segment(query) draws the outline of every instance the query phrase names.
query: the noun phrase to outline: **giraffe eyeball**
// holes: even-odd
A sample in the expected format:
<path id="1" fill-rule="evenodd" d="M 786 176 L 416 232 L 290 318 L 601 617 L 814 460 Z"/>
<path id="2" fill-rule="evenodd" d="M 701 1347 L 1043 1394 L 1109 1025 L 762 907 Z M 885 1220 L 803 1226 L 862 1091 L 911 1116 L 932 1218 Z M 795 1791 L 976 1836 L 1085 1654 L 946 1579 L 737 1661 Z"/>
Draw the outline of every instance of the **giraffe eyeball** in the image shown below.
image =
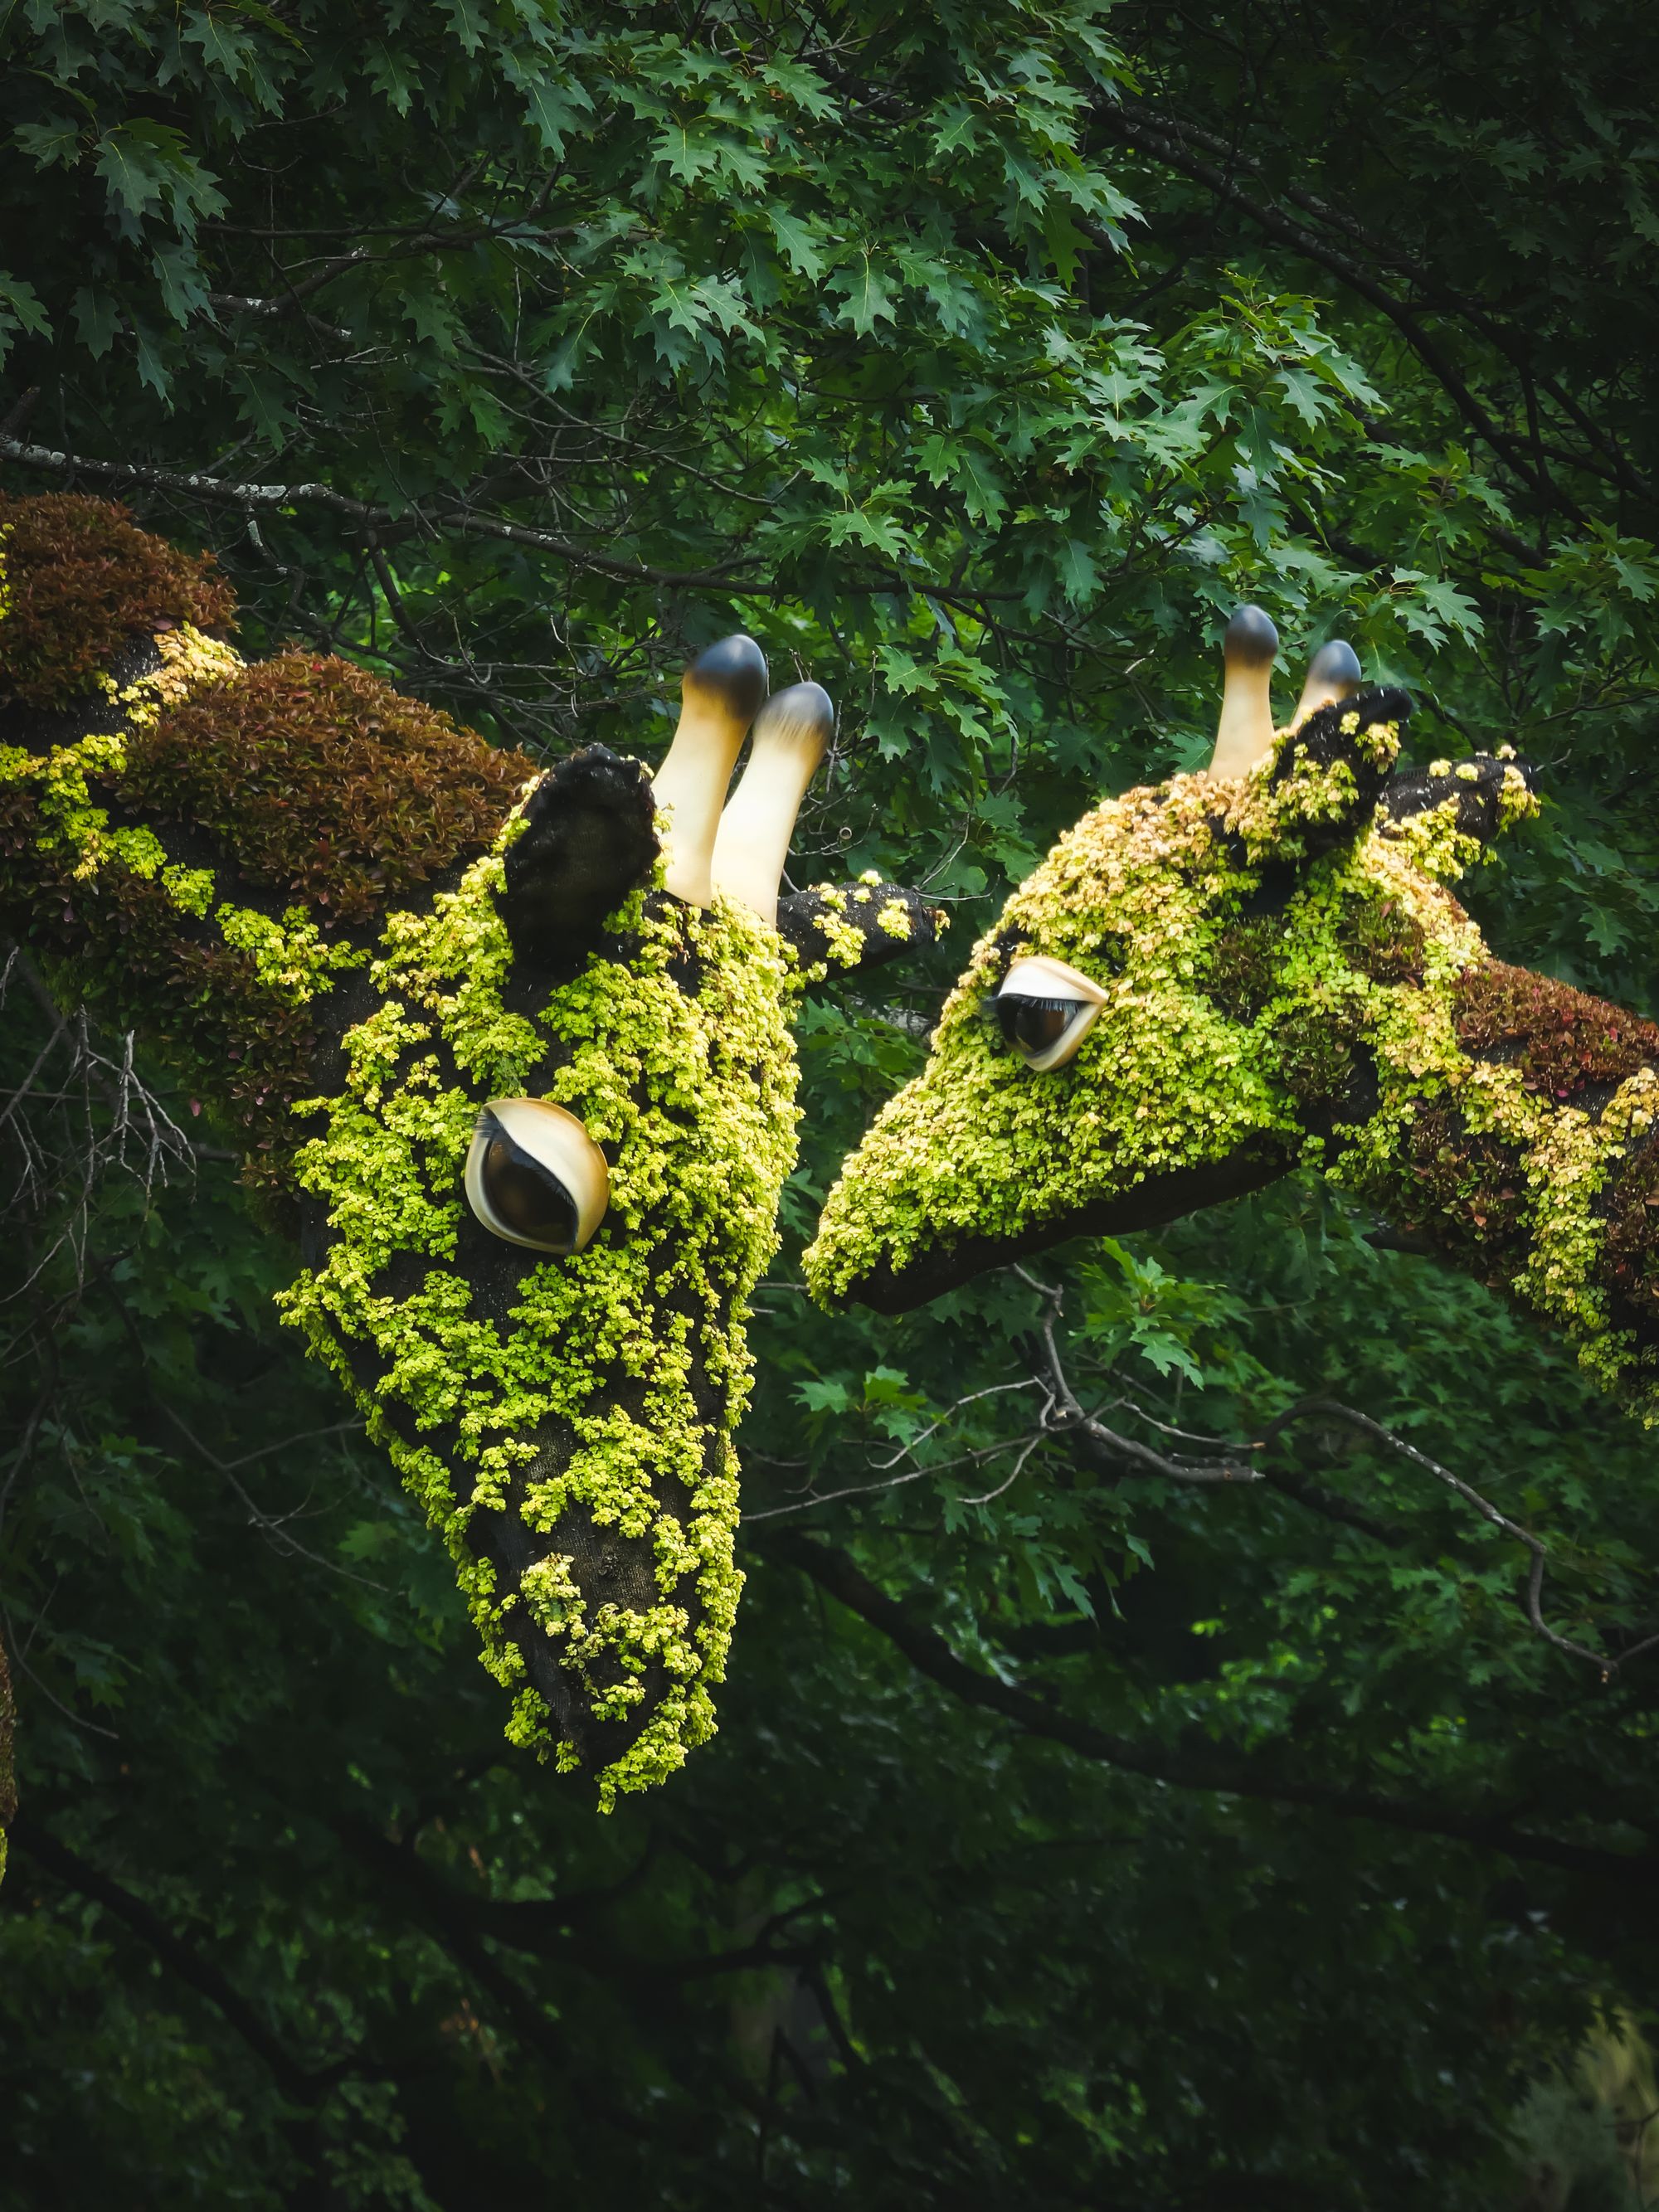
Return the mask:
<path id="1" fill-rule="evenodd" d="M 465 1192 L 473 1214 L 495 1236 L 519 1246 L 562 1256 L 580 1252 L 591 1242 L 606 1212 L 609 1195 L 608 1167 L 604 1155 L 579 1118 L 557 1104 L 532 1097 L 490 1100 L 480 1115 L 465 1167 Z"/>
<path id="2" fill-rule="evenodd" d="M 1008 972 L 992 1005 L 1004 1039 L 1033 1072 L 1047 1073 L 1066 1064 L 1074 1055 L 1107 998 L 1099 985 L 1069 965 L 1042 955 L 1017 960 Z"/>

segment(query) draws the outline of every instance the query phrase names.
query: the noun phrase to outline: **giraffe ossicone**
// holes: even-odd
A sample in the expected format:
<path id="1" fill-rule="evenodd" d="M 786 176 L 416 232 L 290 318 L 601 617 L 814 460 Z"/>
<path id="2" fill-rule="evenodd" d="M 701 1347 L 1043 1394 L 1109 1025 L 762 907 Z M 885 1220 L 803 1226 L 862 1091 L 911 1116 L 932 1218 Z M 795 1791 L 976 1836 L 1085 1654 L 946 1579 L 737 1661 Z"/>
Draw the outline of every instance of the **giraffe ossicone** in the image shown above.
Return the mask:
<path id="1" fill-rule="evenodd" d="M 1537 803 L 1511 748 L 1400 769 L 1404 693 L 1360 690 L 1358 662 L 1346 645 L 1321 649 L 1291 724 L 1273 732 L 1267 697 L 1275 641 L 1260 610 L 1244 610 L 1228 629 L 1225 700 L 1212 768 L 1105 800 L 1075 825 L 1007 902 L 946 1002 L 921 1073 L 884 1107 L 828 1197 L 805 1272 L 819 1299 L 903 1311 L 992 1267 L 1078 1236 L 1147 1229 L 1306 1168 L 1322 1170 L 1389 1221 L 1427 1235 L 1449 1260 L 1566 1330 L 1587 1367 L 1651 1420 L 1659 1409 L 1659 1028 L 1626 1011 L 1497 960 L 1449 887 Z M 1022 979 L 1076 976 L 1041 990 Z"/>

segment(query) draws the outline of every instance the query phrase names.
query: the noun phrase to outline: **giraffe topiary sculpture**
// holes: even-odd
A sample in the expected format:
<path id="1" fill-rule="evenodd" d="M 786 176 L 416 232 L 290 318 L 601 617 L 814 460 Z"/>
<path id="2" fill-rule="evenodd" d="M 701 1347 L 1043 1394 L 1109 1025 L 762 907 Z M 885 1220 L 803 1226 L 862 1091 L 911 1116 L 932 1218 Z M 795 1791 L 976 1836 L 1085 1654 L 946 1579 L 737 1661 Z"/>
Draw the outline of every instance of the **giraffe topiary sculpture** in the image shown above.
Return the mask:
<path id="1" fill-rule="evenodd" d="M 777 896 L 795 813 L 834 719 L 827 695 L 804 684 L 769 698 L 761 649 L 742 635 L 708 648 L 687 672 L 679 729 L 658 775 L 595 745 L 542 773 L 343 660 L 294 649 L 246 665 L 223 638 L 234 604 L 209 562 L 183 556 L 95 498 L 0 500 L 5 569 L 0 635 L 0 923 L 38 957 L 59 994 L 152 1037 L 246 1146 L 248 1177 L 301 1254 L 284 1310 L 348 1391 L 449 1549 L 517 1743 L 597 1776 L 601 1802 L 663 1778 L 708 1734 L 738 1601 L 736 1428 L 750 1385 L 744 1323 L 795 1150 L 796 1069 L 788 1012 L 804 988 L 883 962 L 932 937 L 935 917 L 915 895 L 876 882 Z M 752 720 L 750 765 L 728 803 L 727 783 Z"/>
<path id="2" fill-rule="evenodd" d="M 1659 1027 L 1615 1006 L 1496 958 L 1449 888 L 1535 800 L 1511 749 L 1397 773 L 1406 694 L 1360 689 L 1359 663 L 1346 645 L 1322 649 L 1290 726 L 1274 732 L 1267 690 L 1276 639 L 1267 616 L 1247 607 L 1228 626 L 1224 710 L 1212 768 L 1105 801 L 1063 836 L 981 940 L 944 1010 L 924 1071 L 884 1109 L 830 1194 L 805 1267 L 818 1297 L 902 1311 L 994 1266 L 1077 1235 L 1147 1229 L 1310 1166 L 1571 1335 L 1584 1364 L 1651 1421 L 1659 1409 Z"/>

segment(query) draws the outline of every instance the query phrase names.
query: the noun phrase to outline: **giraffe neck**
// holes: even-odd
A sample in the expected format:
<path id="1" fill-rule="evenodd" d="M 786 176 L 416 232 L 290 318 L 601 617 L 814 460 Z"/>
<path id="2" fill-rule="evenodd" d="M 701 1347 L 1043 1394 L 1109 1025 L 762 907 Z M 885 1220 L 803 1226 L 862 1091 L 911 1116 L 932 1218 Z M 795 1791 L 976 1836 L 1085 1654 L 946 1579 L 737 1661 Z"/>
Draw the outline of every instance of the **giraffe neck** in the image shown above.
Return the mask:
<path id="1" fill-rule="evenodd" d="M 1333 1163 L 1332 1173 L 1398 1227 L 1422 1237 L 1453 1264 L 1561 1326 L 1578 1345 L 1582 1364 L 1642 1407 L 1659 1412 L 1659 1027 L 1570 986 L 1483 956 L 1456 976 L 1425 1068 L 1385 1097 L 1358 1141 Z"/>

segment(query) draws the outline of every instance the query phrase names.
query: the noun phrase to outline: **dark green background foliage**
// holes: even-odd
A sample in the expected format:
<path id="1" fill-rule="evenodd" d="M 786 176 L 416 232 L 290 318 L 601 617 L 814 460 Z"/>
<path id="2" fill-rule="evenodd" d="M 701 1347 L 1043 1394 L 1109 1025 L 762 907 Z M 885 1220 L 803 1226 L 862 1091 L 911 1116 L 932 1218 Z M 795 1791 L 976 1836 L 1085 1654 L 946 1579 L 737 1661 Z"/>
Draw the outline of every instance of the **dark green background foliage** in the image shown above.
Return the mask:
<path id="1" fill-rule="evenodd" d="M 739 623 L 842 702 L 840 746 L 800 847 L 927 884 L 957 919 L 935 969 L 806 1018 L 805 1157 L 755 1335 L 761 1378 L 745 1434 L 750 1585 L 717 1739 L 669 1789 L 599 1820 L 585 1790 L 508 1755 L 442 1559 L 268 1304 L 286 1268 L 184 1097 L 171 1107 L 206 1154 L 162 1189 L 107 1164 L 76 1237 L 82 1091 L 97 1137 L 112 1077 L 57 1049 L 18 1106 L 46 1020 L 15 971 L 5 1002 L 7 1173 L 27 1131 L 60 1196 L 11 1208 L 0 1573 L 20 1705 L 23 1820 L 0 1905 L 0 2205 L 439 2205 L 1508 2206 L 1510 2113 L 1603 2005 L 1653 1996 L 1656 1652 L 1603 1676 L 1528 1630 L 1520 1549 L 1421 1468 L 1333 1416 L 1285 1429 L 1256 1486 L 1189 1487 L 1037 1427 L 1048 1284 L 1067 1373 L 1118 1435 L 1159 1447 L 1158 1421 L 1242 1445 L 1310 1394 L 1360 1408 L 1473 1482 L 1546 1541 L 1547 1617 L 1612 1662 L 1658 1623 L 1653 1444 L 1592 1397 L 1541 1334 L 1312 1188 L 1291 1187 L 1163 1237 L 1007 1273 L 901 1325 L 812 1315 L 795 1279 L 815 1202 L 1006 885 L 1094 794 L 1199 759 L 1213 720 L 1218 628 L 1237 597 L 1267 604 L 1295 653 L 1336 631 L 1419 694 L 1419 757 L 1509 739 L 1539 763 L 1547 811 L 1476 894 L 1497 951 L 1653 1011 L 1659 783 L 1654 767 L 1659 365 L 1653 297 L 1658 16 L 1580 0 L 1539 13 L 1484 4 L 702 8 L 411 0 L 20 1 L 0 12 L 7 172 L 5 483 L 112 490 L 188 548 L 212 544 L 248 608 L 244 645 L 328 641 L 538 753 L 598 736 L 654 757 L 682 651 Z"/>

